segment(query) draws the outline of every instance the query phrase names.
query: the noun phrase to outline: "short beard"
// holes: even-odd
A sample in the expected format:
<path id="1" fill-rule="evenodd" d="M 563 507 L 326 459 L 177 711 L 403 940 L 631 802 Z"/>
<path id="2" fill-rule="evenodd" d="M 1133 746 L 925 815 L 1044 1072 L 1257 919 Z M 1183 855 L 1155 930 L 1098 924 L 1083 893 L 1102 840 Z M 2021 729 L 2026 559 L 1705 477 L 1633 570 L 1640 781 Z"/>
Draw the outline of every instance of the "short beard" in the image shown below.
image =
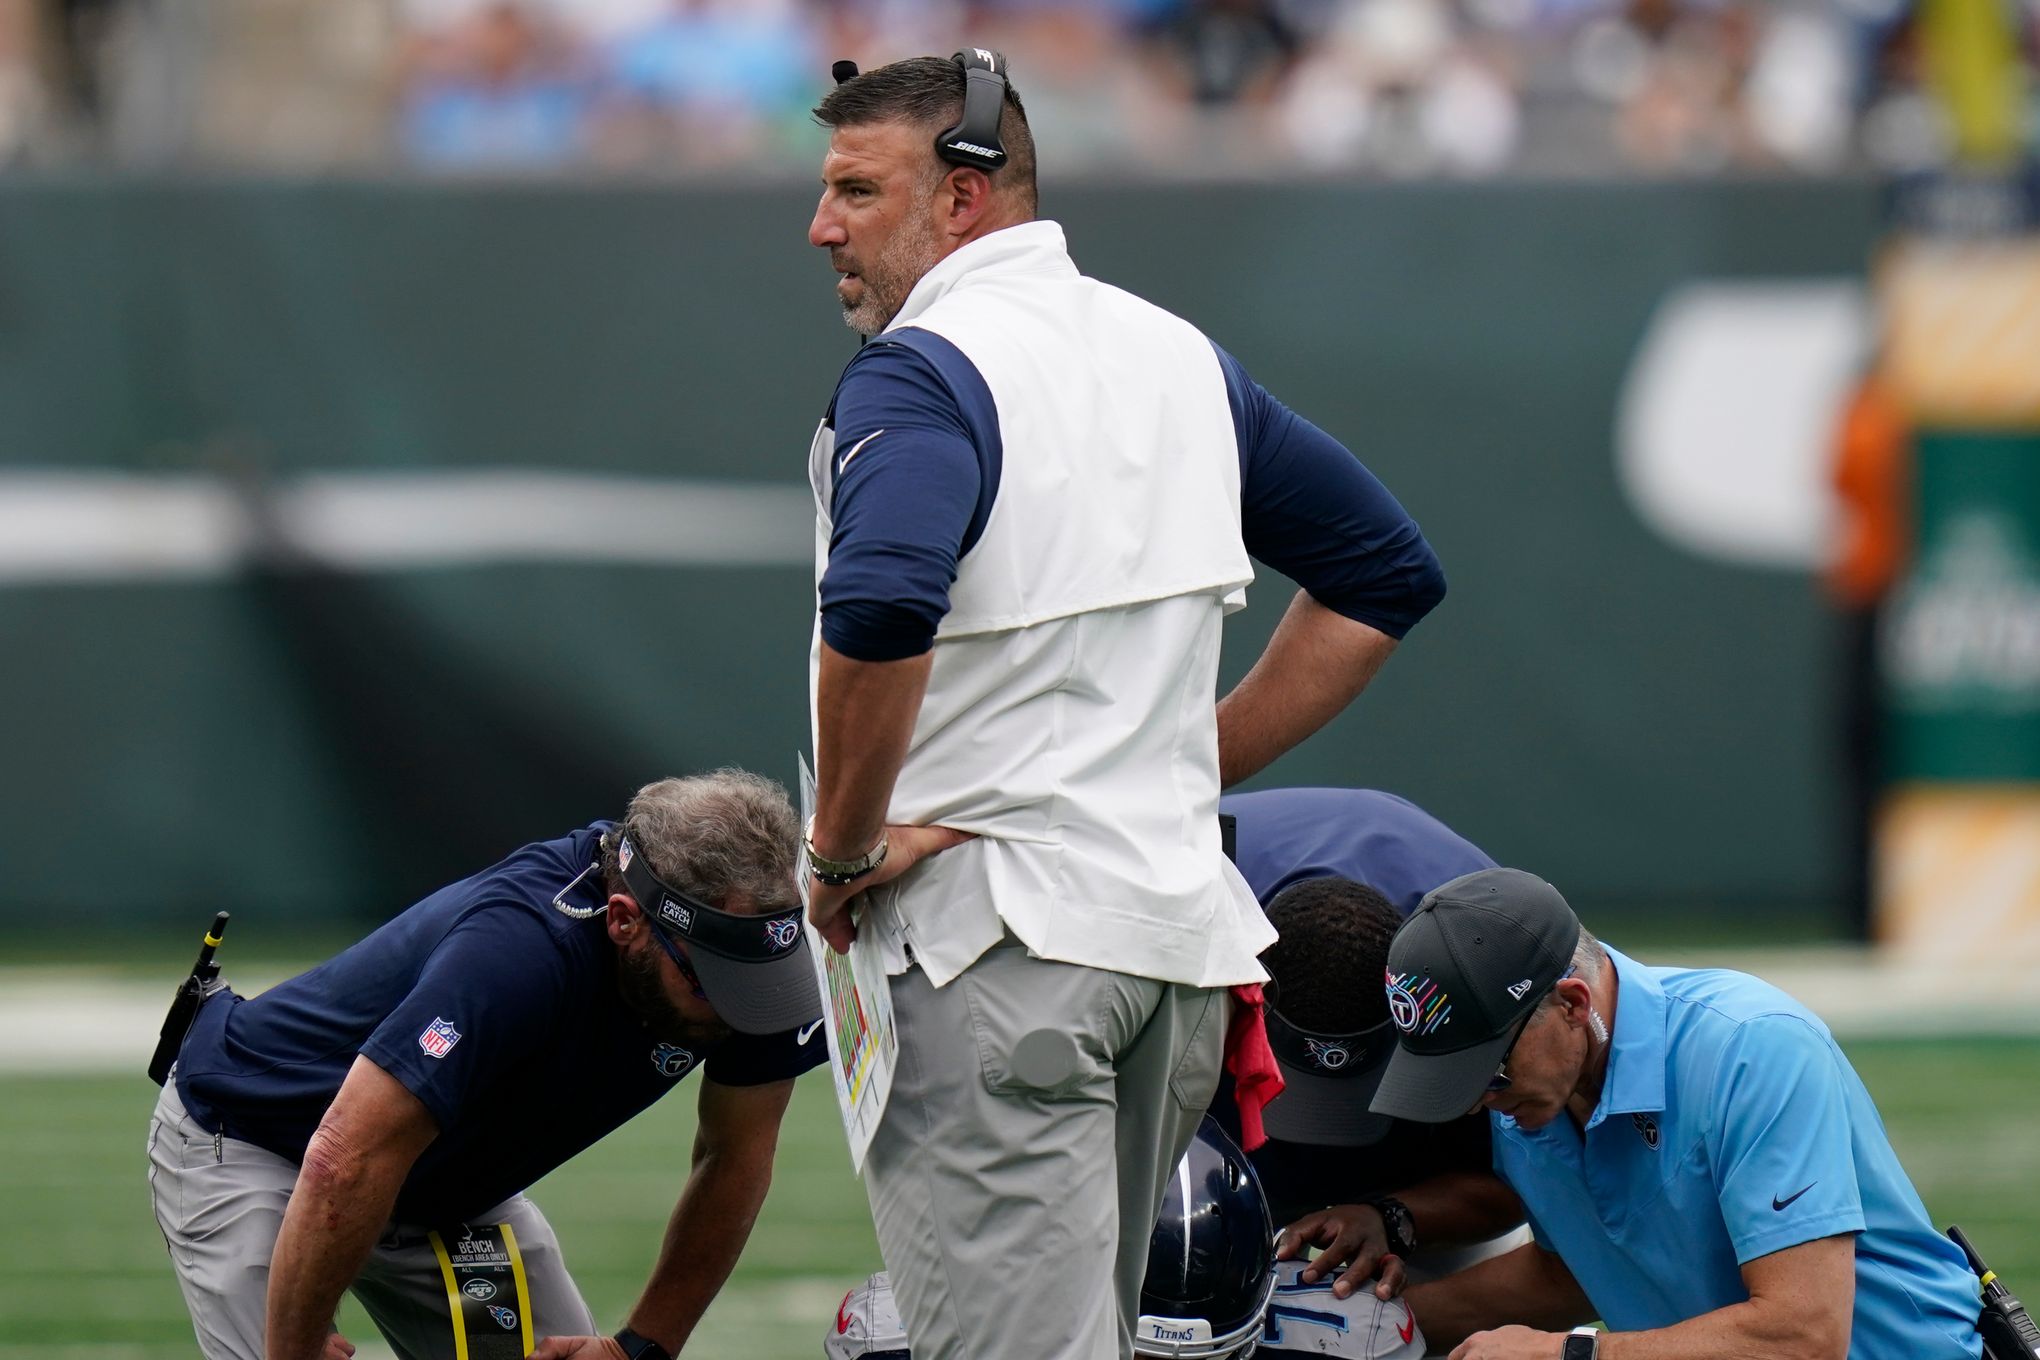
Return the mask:
<path id="1" fill-rule="evenodd" d="M 681 1013 L 667 995 L 662 984 L 657 951 L 647 949 L 638 953 L 620 952 L 618 960 L 618 986 L 626 1008 L 659 1040 L 697 1049 L 705 1048 L 730 1037 L 732 1030 L 720 1021 L 705 1022 L 690 1020 Z"/>
<path id="2" fill-rule="evenodd" d="M 936 263 L 938 242 L 934 224 L 925 214 L 917 213 L 897 230 L 881 252 L 859 273 L 865 288 L 860 302 L 843 306 L 845 325 L 862 336 L 869 337 L 882 332 L 897 314 L 918 282 Z"/>

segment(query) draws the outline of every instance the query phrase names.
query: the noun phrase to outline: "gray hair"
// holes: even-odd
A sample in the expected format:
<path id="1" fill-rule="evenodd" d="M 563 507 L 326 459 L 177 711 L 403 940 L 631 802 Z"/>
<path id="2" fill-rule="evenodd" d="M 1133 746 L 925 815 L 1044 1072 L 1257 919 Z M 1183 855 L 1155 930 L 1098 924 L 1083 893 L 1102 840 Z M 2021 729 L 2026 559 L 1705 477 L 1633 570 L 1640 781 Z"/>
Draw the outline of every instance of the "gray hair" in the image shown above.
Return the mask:
<path id="1" fill-rule="evenodd" d="M 1597 982 L 1607 959 L 1606 953 L 1597 938 L 1582 924 L 1579 931 L 1579 936 L 1570 963 L 1572 974 L 1591 983 Z M 1540 1002 L 1533 1016 L 1558 1005 L 1557 994 L 1554 987 Z"/>
<path id="2" fill-rule="evenodd" d="M 799 902 L 795 874 L 801 835 L 799 820 L 783 786 L 767 777 L 727 766 L 705 775 L 664 779 L 640 788 L 631 800 L 618 827 L 648 860 L 655 874 L 669 885 L 727 911 L 761 913 L 785 909 Z M 625 891 L 617 861 L 616 830 L 603 837 L 601 866 L 612 891 Z"/>

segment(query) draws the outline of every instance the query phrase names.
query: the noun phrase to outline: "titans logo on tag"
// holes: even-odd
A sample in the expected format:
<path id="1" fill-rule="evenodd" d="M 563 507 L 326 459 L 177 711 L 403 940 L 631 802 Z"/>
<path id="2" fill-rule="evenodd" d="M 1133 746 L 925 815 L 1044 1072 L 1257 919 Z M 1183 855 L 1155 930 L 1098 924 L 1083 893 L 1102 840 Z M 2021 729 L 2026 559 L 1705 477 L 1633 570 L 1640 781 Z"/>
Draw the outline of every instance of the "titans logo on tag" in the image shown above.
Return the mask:
<path id="1" fill-rule="evenodd" d="M 1350 1059 L 1350 1051 L 1343 1045 L 1306 1037 L 1305 1042 L 1309 1057 L 1320 1068 L 1329 1071 L 1335 1071 L 1344 1067 Z"/>
<path id="2" fill-rule="evenodd" d="M 696 1060 L 695 1055 L 690 1051 L 669 1043 L 659 1043 L 651 1053 L 651 1062 L 660 1073 L 669 1078 L 679 1078 L 689 1071 Z"/>
<path id="3" fill-rule="evenodd" d="M 668 898 L 662 898 L 659 913 L 661 918 L 683 932 L 691 931 L 693 916 L 689 908 Z"/>
<path id="4" fill-rule="evenodd" d="M 784 951 L 793 947 L 798 937 L 799 923 L 795 918 L 789 917 L 765 922 L 765 935 L 768 947 L 775 951 Z"/>
<path id="5" fill-rule="evenodd" d="M 518 1324 L 518 1318 L 514 1310 L 500 1305 L 490 1304 L 487 1309 L 490 1317 L 505 1330 L 515 1330 Z"/>
<path id="6" fill-rule="evenodd" d="M 1449 1020 L 1450 1011 L 1449 996 L 1430 979 L 1419 975 L 1386 973 L 1386 984 L 1390 1014 L 1398 1029 L 1406 1035 L 1429 1036 Z"/>
<path id="7" fill-rule="evenodd" d="M 425 1055 L 434 1059 L 443 1059 L 461 1039 L 461 1034 L 451 1021 L 436 1017 L 419 1036 L 418 1043 Z"/>
<path id="8" fill-rule="evenodd" d="M 1645 1113 L 1634 1113 L 1631 1117 L 1634 1125 L 1648 1148 L 1652 1150 L 1658 1149 L 1661 1136 L 1659 1126 L 1655 1118 Z"/>

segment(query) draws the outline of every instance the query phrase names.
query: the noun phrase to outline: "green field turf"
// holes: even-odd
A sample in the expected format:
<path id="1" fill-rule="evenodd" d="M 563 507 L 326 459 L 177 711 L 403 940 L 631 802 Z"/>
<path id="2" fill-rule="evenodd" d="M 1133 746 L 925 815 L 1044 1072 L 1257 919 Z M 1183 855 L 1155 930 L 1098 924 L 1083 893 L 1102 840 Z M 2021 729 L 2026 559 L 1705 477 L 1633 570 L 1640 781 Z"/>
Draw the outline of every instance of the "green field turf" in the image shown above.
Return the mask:
<path id="1" fill-rule="evenodd" d="M 0 1077 L 0 1320 L 0 1360 L 166 1359 L 194 1354 L 190 1333 L 146 1200 L 143 1145 L 154 1088 L 137 1077 Z M 2018 1293 L 2040 1299 L 2040 1228 L 2036 1228 L 2031 1191 L 2040 1183 L 2040 1039 L 1860 1042 L 1848 1045 L 1938 1226 L 1959 1221 Z M 705 1322 L 690 1353 L 758 1360 L 815 1360 L 821 1333 L 844 1289 L 877 1267 L 878 1258 L 828 1087 L 816 1073 L 802 1082 L 788 1119 L 775 1186 L 739 1271 Z M 597 1317 L 613 1326 L 634 1296 L 682 1176 L 693 1123 L 685 1088 L 535 1188 L 534 1197 L 546 1209 Z M 375 1339 L 364 1317 L 350 1301 L 341 1326 L 358 1343 Z"/>

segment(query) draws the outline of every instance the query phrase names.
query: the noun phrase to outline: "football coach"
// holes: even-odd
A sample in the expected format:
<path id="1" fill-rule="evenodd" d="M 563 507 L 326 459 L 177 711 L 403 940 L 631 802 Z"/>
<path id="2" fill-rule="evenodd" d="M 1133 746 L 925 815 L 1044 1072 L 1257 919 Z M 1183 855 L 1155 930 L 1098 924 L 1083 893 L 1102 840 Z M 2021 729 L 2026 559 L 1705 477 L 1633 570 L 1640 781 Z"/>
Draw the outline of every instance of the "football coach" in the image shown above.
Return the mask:
<path id="1" fill-rule="evenodd" d="M 888 977 L 899 1049 L 895 1080 L 864 1164 L 876 1229 L 917 1360 L 1109 1360 L 1130 1355 L 1150 1232 L 1166 1186 L 1214 1093 L 1229 1029 L 1240 1060 L 1267 1059 L 1258 1005 L 1234 1012 L 1228 989 L 1264 981 L 1257 957 L 1274 932 L 1222 847 L 1217 798 L 1343 709 L 1444 591 L 1442 571 L 1415 523 L 1345 447 L 1285 408 L 1190 323 L 1078 272 L 1058 223 L 1037 217 L 1033 141 L 998 54 L 974 50 L 843 76 L 817 112 L 832 133 L 809 243 L 828 252 L 846 321 L 868 340 L 843 373 L 810 452 L 819 562 L 812 676 L 818 798 L 809 844 L 811 921 L 835 949 L 868 930 Z M 1255 558 L 1302 585 L 1258 664 L 1223 702 L 1216 695 L 1221 623 L 1254 576 Z M 903 854 L 969 834 L 850 914 L 850 901 Z"/>
<path id="2" fill-rule="evenodd" d="M 1536 1239 L 1510 1253 L 1408 1291 L 1410 1305 L 1434 1346 L 1457 1344 L 1452 1360 L 1844 1360 L 1973 1360 L 1981 1354 L 1979 1285 L 1956 1245 L 1936 1232 L 1890 1145 L 1868 1093 L 1823 1023 L 1801 1004 L 1755 977 L 1727 970 L 1645 967 L 1595 940 L 1550 883 L 1518 870 L 1473 872 L 1433 891 L 1391 942 L 1386 983 L 1400 1041 L 1372 1108 L 1399 1117 L 1440 1122 L 1484 1106 L 1494 1122 L 1496 1169 L 1522 1198 Z M 1578 1325 L 1599 1317 L 1606 1333 Z"/>
<path id="3" fill-rule="evenodd" d="M 223 990 L 200 1007 L 154 1113 L 149 1139 L 152 1204 L 207 1360 L 334 1360 L 354 1349 L 333 1331 L 334 1307 L 350 1287 L 398 1354 L 416 1360 L 496 1360 L 537 1355 L 639 1360 L 677 1353 L 739 1256 L 769 1185 L 779 1126 L 796 1076 L 825 1060 L 820 1003 L 797 906 L 798 818 L 778 784 L 736 769 L 647 785 L 622 817 L 521 849 L 499 864 L 432 894 L 325 964 L 246 1000 Z M 602 1338 L 527 1187 L 667 1093 L 698 1068 L 702 1072 L 693 1163 L 646 1287 L 622 1332 Z"/>

